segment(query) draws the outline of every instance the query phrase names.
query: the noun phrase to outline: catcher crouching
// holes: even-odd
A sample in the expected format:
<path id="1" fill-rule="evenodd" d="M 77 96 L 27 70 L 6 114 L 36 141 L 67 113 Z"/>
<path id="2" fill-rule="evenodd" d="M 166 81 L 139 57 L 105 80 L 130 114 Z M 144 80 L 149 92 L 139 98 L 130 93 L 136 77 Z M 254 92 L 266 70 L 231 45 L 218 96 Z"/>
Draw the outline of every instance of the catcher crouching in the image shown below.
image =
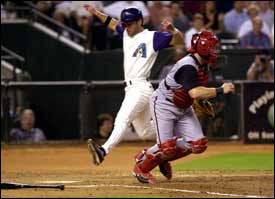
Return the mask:
<path id="1" fill-rule="evenodd" d="M 161 172 L 169 181 L 172 177 L 172 168 L 170 162 L 191 154 L 199 154 L 204 152 L 207 148 L 207 139 L 204 135 L 197 117 L 192 106 L 193 104 L 203 112 L 207 113 L 210 116 L 214 116 L 214 112 L 211 103 L 205 100 L 221 95 L 233 92 L 235 88 L 232 83 L 224 83 L 221 87 L 215 88 L 208 88 L 208 64 L 215 65 L 217 60 L 217 49 L 218 39 L 212 32 L 207 31 L 203 31 L 193 35 L 191 42 L 191 48 L 187 50 L 191 53 L 179 60 L 160 84 L 158 88 L 151 97 L 150 102 L 150 107 L 151 115 L 153 119 L 157 134 L 157 144 L 138 153 L 135 158 L 136 163 L 133 170 L 133 174 L 141 183 L 156 183 L 156 178 L 150 173 L 155 167 L 159 166 Z"/>

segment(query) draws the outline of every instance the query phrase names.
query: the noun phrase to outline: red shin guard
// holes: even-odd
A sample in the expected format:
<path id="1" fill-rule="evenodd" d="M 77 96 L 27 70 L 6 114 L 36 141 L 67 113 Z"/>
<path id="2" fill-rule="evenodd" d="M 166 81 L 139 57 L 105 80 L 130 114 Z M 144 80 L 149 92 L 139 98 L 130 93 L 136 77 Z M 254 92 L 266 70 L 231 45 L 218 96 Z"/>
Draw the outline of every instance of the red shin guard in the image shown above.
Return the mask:
<path id="1" fill-rule="evenodd" d="M 208 140 L 205 136 L 204 138 L 202 138 L 196 141 L 191 141 L 187 142 L 189 143 L 192 150 L 192 153 L 197 154 L 204 152 L 207 148 L 207 144 Z"/>

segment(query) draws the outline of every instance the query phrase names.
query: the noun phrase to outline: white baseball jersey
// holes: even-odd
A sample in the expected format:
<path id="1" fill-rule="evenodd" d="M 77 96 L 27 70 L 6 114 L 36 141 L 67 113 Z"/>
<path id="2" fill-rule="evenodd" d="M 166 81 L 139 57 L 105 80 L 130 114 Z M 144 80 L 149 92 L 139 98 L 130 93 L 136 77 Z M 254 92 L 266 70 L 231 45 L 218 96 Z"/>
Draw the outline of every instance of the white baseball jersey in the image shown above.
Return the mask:
<path id="1" fill-rule="evenodd" d="M 127 30 L 126 32 L 125 30 L 123 34 L 123 38 L 124 64 L 124 74 L 125 80 L 136 79 L 145 79 L 149 78 L 151 69 L 157 57 L 158 53 L 154 50 L 153 45 L 153 39 L 155 31 L 148 31 L 146 28 L 144 31 L 138 34 L 133 37 L 128 36 Z"/>
<path id="2" fill-rule="evenodd" d="M 108 154 L 110 150 L 118 144 L 124 135 L 125 131 L 130 123 L 132 123 L 137 133 L 142 139 L 146 139 L 155 135 L 155 131 L 150 121 L 151 115 L 150 116 L 149 100 L 154 90 L 150 82 L 145 80 L 149 78 L 151 69 L 157 57 L 159 50 L 168 46 L 172 38 L 171 34 L 167 32 L 161 32 L 149 31 L 146 29 L 132 37 L 129 36 L 120 23 L 116 28 L 120 37 L 123 38 L 124 60 L 124 76 L 126 81 L 131 80 L 132 83 L 125 88 L 125 96 L 120 109 L 116 117 L 114 128 L 107 142 L 102 146 L 107 154 Z"/>
<path id="3" fill-rule="evenodd" d="M 123 40 L 124 60 L 124 77 L 126 81 L 132 79 L 148 79 L 150 75 L 150 72 L 158 54 L 158 51 L 169 46 L 169 42 L 172 40 L 172 36 L 169 32 L 164 32 L 150 31 L 146 29 L 132 37 L 129 36 L 127 32 L 123 27 L 121 23 L 116 27 L 116 29 L 119 35 Z"/>

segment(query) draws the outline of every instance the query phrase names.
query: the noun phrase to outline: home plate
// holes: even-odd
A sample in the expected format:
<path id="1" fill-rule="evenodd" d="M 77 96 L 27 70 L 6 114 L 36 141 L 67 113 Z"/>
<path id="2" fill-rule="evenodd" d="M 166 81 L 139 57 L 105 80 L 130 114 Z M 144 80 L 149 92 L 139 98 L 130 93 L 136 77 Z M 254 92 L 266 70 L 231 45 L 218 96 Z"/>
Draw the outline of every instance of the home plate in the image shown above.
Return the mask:
<path id="1" fill-rule="evenodd" d="M 79 182 L 81 181 L 38 181 L 38 183 L 52 184 L 56 183 L 69 184 Z"/>

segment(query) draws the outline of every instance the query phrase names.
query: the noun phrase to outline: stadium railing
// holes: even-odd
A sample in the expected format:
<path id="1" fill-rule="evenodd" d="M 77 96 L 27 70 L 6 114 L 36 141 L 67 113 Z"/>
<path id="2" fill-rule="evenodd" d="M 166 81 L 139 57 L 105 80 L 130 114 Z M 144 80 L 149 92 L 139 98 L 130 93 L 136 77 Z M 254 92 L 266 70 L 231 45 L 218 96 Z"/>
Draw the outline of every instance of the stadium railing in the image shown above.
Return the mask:
<path id="1" fill-rule="evenodd" d="M 40 18 L 59 28 L 63 30 L 65 30 L 72 34 L 74 36 L 78 38 L 83 41 L 87 41 L 87 37 L 83 34 L 79 32 L 78 32 L 71 28 L 59 22 L 43 13 L 39 11 L 31 1 L 24 1 L 22 2 L 26 4 L 26 6 L 5 6 L 2 8 L 8 11 L 15 11 L 28 13 L 26 18 L 30 18 L 31 21 L 36 21 Z M 61 34 L 62 30 L 61 32 L 57 32 L 60 34 Z M 82 47 L 86 48 L 85 45 Z"/>
<path id="2" fill-rule="evenodd" d="M 56 132 L 47 132 L 52 134 L 48 136 L 53 140 L 66 139 L 78 139 L 82 140 L 92 135 L 91 133 L 95 131 L 95 126 L 90 123 L 95 123 L 97 113 L 101 112 L 107 109 L 113 113 L 111 114 L 116 114 L 120 107 L 123 96 L 123 81 L 83 81 L 37 82 L 23 82 L 1 81 L 1 92 L 4 111 L 4 141 L 8 143 L 8 135 L 10 128 L 10 119 L 9 100 L 8 91 L 15 89 L 21 89 L 31 91 L 33 95 L 39 96 L 33 99 L 32 104 L 36 104 L 36 107 L 42 106 L 41 110 L 45 111 L 43 114 L 46 120 L 54 120 L 47 123 L 49 124 L 53 123 L 58 127 Z M 224 126 L 214 133 L 209 126 L 213 126 L 213 121 L 208 119 L 202 126 L 210 140 L 228 140 L 232 139 L 241 140 L 248 138 L 244 132 L 247 121 L 244 114 L 246 114 L 244 109 L 245 103 L 244 89 L 246 85 L 253 85 L 253 88 L 261 87 L 266 88 L 273 86 L 273 82 L 239 81 L 232 81 L 236 86 L 236 93 L 219 99 L 212 101 L 217 104 L 223 101 L 225 102 L 224 107 L 220 116 L 224 121 Z M 156 89 L 159 80 L 151 81 Z M 223 82 L 211 82 L 212 85 L 219 85 Z M 51 107 L 51 103 L 57 103 L 57 107 Z M 264 95 L 267 91 L 260 89 Z M 76 120 L 79 120 L 79 124 L 75 126 Z M 78 92 L 71 92 L 72 89 L 76 89 Z M 61 119 L 56 115 L 63 115 Z M 251 93 L 257 93 L 253 90 L 250 90 Z M 232 135 L 238 136 L 231 139 Z M 67 129 L 73 129 L 69 133 Z M 59 122 L 54 118 L 59 118 Z M 65 91 L 69 89 L 69 93 Z M 37 113 L 38 115 L 43 113 Z"/>

